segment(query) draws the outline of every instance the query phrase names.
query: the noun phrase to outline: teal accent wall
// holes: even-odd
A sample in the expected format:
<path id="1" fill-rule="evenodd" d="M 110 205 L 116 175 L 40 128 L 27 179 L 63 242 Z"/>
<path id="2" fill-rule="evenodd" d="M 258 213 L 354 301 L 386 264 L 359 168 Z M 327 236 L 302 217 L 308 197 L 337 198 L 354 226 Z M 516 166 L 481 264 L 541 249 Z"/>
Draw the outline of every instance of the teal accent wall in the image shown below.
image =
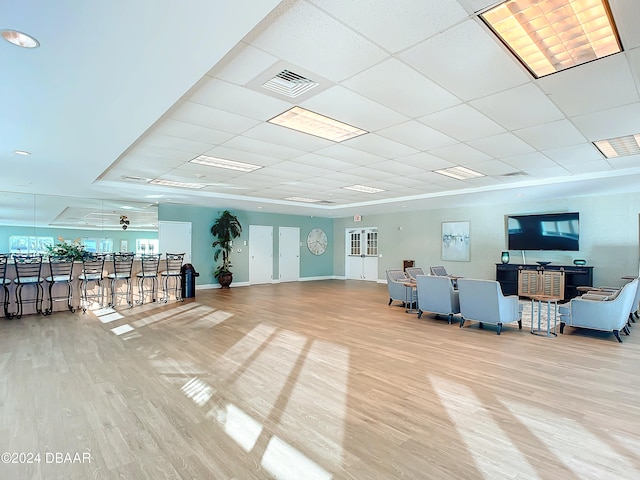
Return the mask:
<path id="1" fill-rule="evenodd" d="M 277 214 L 229 209 L 238 219 L 243 229 L 242 235 L 234 241 L 234 248 L 230 258 L 233 265 L 234 282 L 248 282 L 250 250 L 249 241 L 249 225 L 273 226 L 273 275 L 275 280 L 279 279 L 278 262 L 279 240 L 278 227 L 298 227 L 300 231 L 300 278 L 332 276 L 334 268 L 333 261 L 334 253 L 332 240 L 334 236 L 332 219 L 316 217 Z M 223 208 L 168 204 L 160 204 L 158 210 L 158 221 L 169 221 L 192 222 L 192 263 L 199 276 L 195 279 L 198 285 L 218 284 L 213 275 L 216 264 L 213 260 L 214 250 L 212 246 L 214 239 L 210 232 L 211 226 Z M 324 255 L 316 256 L 310 253 L 306 246 L 306 237 L 310 230 L 317 227 L 322 228 L 326 233 L 330 243 Z"/>

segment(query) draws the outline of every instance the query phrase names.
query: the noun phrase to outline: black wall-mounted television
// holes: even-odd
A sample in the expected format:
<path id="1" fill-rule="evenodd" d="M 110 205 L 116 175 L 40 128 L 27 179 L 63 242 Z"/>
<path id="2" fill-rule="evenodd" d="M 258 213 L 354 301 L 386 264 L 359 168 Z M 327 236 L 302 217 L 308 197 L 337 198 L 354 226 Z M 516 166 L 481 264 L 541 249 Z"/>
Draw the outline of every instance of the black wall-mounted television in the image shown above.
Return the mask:
<path id="1" fill-rule="evenodd" d="M 507 215 L 507 242 L 509 250 L 540 250 L 579 251 L 579 212 L 559 213 L 522 215 Z"/>

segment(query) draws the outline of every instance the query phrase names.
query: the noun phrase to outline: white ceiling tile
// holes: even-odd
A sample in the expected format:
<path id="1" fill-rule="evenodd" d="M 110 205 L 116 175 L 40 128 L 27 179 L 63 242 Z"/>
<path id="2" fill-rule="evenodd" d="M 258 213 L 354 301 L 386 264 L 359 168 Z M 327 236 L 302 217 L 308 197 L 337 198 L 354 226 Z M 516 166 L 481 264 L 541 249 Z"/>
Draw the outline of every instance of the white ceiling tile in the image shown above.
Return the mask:
<path id="1" fill-rule="evenodd" d="M 637 169 L 640 165 L 640 155 L 628 155 L 630 156 L 619 157 L 606 160 L 615 170 L 631 168 Z"/>
<path id="2" fill-rule="evenodd" d="M 371 133 L 345 141 L 345 143 L 354 148 L 387 158 L 394 158 L 408 155 L 418 153 L 416 149 L 375 134 Z"/>
<path id="3" fill-rule="evenodd" d="M 240 42 L 235 53 L 226 63 L 224 61 L 214 67 L 210 73 L 223 80 L 240 85 L 244 85 L 251 81 L 255 76 L 277 62 L 278 58 L 252 46 Z"/>
<path id="4" fill-rule="evenodd" d="M 150 145 L 141 144 L 135 146 L 129 153 L 127 157 L 143 157 L 152 158 L 154 163 L 159 164 L 166 162 L 166 166 L 191 160 L 194 156 L 193 153 L 175 150 L 167 148 Z"/>
<path id="5" fill-rule="evenodd" d="M 400 2 L 372 2 L 368 0 L 353 0 L 346 2 L 342 0 L 311 0 L 316 4 L 377 43 L 393 53 L 400 51 L 457 23 L 467 17 L 467 13 L 456 0 L 439 0 L 435 2 L 426 2 L 422 0 L 411 0 Z"/>
<path id="6" fill-rule="evenodd" d="M 280 15 L 261 33 L 252 41 L 253 45 L 271 54 L 299 65 L 308 70 L 319 72 L 326 78 L 333 81 L 343 80 L 383 60 L 387 55 L 381 48 L 309 3 L 298 1 Z"/>
<path id="7" fill-rule="evenodd" d="M 421 172 L 425 169 L 413 166 L 393 160 L 387 160 L 387 161 L 371 165 L 369 168 L 382 171 L 392 175 L 407 176 Z"/>
<path id="8" fill-rule="evenodd" d="M 391 58 L 359 74 L 344 82 L 343 85 L 379 103 L 410 117 L 418 117 L 462 103 L 459 99 L 426 77 L 404 63 L 394 58 Z"/>
<path id="9" fill-rule="evenodd" d="M 640 46 L 640 32 L 637 21 L 640 16 L 640 4 L 636 1 L 610 0 L 609 2 L 612 13 L 621 38 L 621 43 L 627 51 Z"/>
<path id="10" fill-rule="evenodd" d="M 585 136 L 588 140 L 593 141 L 640 133 L 640 103 L 636 102 L 631 104 L 599 112 L 573 117 L 571 120 Z"/>
<path id="11" fill-rule="evenodd" d="M 499 41 L 491 37 L 488 31 L 478 24 L 479 20 L 468 20 L 447 30 L 441 34 L 423 42 L 401 54 L 401 58 L 456 95 L 464 100 L 469 100 L 492 94 L 528 82 L 530 78 L 516 60 L 499 45 Z"/>
<path id="12" fill-rule="evenodd" d="M 244 172 L 209 166 L 201 165 L 187 162 L 170 171 L 172 174 L 181 175 L 186 178 L 190 178 L 192 182 L 200 182 L 215 183 L 224 182 L 232 178 L 240 177 Z"/>
<path id="13" fill-rule="evenodd" d="M 192 124 L 170 119 L 166 119 L 158 125 L 153 132 L 201 142 L 211 145 L 216 145 L 225 142 L 234 136 L 234 134 Z"/>
<path id="14" fill-rule="evenodd" d="M 344 171 L 344 173 L 350 175 L 358 177 L 362 179 L 371 180 L 382 180 L 389 177 L 389 173 L 383 170 L 379 170 L 371 167 L 365 167 L 361 166 L 359 167 L 351 168 Z"/>
<path id="15" fill-rule="evenodd" d="M 544 150 L 541 152 L 559 164 L 566 166 L 572 164 L 587 162 L 594 163 L 595 160 L 602 160 L 603 156 L 592 143 L 584 143 L 586 144 L 575 145 L 554 149 Z"/>
<path id="16" fill-rule="evenodd" d="M 626 57 L 623 53 L 607 57 L 539 79 L 540 86 L 554 103 L 560 107 L 567 116 L 576 116 L 639 101 L 637 89 Z M 522 110 L 527 113 L 527 107 Z"/>
<path id="17" fill-rule="evenodd" d="M 186 152 L 194 154 L 199 154 L 210 149 L 214 145 L 163 134 L 155 132 L 152 132 L 143 138 L 139 145 L 142 146 L 151 146 Z"/>
<path id="18" fill-rule="evenodd" d="M 497 158 L 529 153 L 535 151 L 535 149 L 512 133 L 509 132 L 467 142 L 471 146 L 493 157 Z"/>
<path id="19" fill-rule="evenodd" d="M 515 169 L 529 173 L 530 170 L 536 169 L 557 167 L 558 166 L 555 162 L 539 152 L 535 152 L 533 153 L 514 156 L 500 159 L 505 163 L 514 167 Z"/>
<path id="20" fill-rule="evenodd" d="M 597 160 L 593 161 L 586 161 L 578 163 L 571 163 L 562 165 L 565 169 L 575 175 L 578 175 L 588 173 L 596 173 L 613 170 L 611 166 L 607 161 L 603 160 Z"/>
<path id="21" fill-rule="evenodd" d="M 459 143 L 430 151 L 432 154 L 442 158 L 458 165 L 468 165 L 479 161 L 488 160 L 492 157 L 463 143 Z"/>
<path id="22" fill-rule="evenodd" d="M 337 172 L 329 174 L 323 175 L 322 178 L 335 181 L 340 182 L 342 186 L 348 186 L 356 184 L 360 184 L 363 179 L 363 177 L 345 172 Z"/>
<path id="23" fill-rule="evenodd" d="M 296 158 L 293 162 L 310 166 L 316 167 L 321 171 L 320 175 L 328 172 L 326 171 L 344 171 L 353 168 L 353 164 L 326 156 L 310 153 L 311 154 L 306 154 Z"/>
<path id="24" fill-rule="evenodd" d="M 426 170 L 432 170 L 448 168 L 455 166 L 456 164 L 431 154 L 424 152 L 397 158 L 395 159 L 399 162 Z"/>
<path id="25" fill-rule="evenodd" d="M 473 164 L 473 170 L 474 170 L 489 176 L 498 176 L 510 173 L 516 171 L 513 166 L 499 160 L 488 160 L 486 161 L 481 161 Z"/>
<path id="26" fill-rule="evenodd" d="M 412 120 L 407 122 L 377 131 L 377 134 L 390 139 L 419 150 L 430 150 L 454 144 L 456 140 L 426 125 L 417 121 Z"/>
<path id="27" fill-rule="evenodd" d="M 233 149 L 264 155 L 268 157 L 274 157 L 284 159 L 290 159 L 303 154 L 307 152 L 299 150 L 247 137 L 241 136 L 236 136 L 221 146 Z"/>
<path id="28" fill-rule="evenodd" d="M 540 124 L 565 118 L 564 114 L 557 107 L 537 86 L 531 83 L 523 85 L 501 92 L 474 100 L 469 102 L 475 107 L 507 129 L 512 130 Z"/>
<path id="29" fill-rule="evenodd" d="M 530 176 L 538 178 L 551 178 L 556 177 L 571 176 L 571 172 L 563 167 L 557 165 L 544 168 L 533 168 L 526 171 Z"/>
<path id="30" fill-rule="evenodd" d="M 190 102 L 186 102 L 170 114 L 170 118 L 180 121 L 193 124 L 226 132 L 238 134 L 260 123 L 258 120 L 253 119 L 221 110 Z"/>
<path id="31" fill-rule="evenodd" d="M 335 144 L 329 147 L 317 150 L 315 153 L 328 157 L 340 160 L 357 165 L 365 165 L 374 163 L 384 161 L 385 157 L 377 155 L 354 148 L 348 146 L 342 143 L 338 144 Z"/>
<path id="32" fill-rule="evenodd" d="M 461 104 L 436 113 L 425 116 L 419 119 L 419 121 L 452 137 L 462 142 L 475 139 L 499 134 L 505 131 L 502 127 L 474 108 L 465 104 Z"/>
<path id="33" fill-rule="evenodd" d="M 466 4 L 471 11 L 474 12 L 484 11 L 486 9 L 496 4 L 496 0 L 461 0 L 461 4 Z"/>
<path id="34" fill-rule="evenodd" d="M 281 145 L 303 151 L 308 152 L 327 147 L 335 143 L 335 142 L 301 132 L 279 125 L 268 123 L 261 123 L 255 127 L 244 132 L 243 136 Z"/>
<path id="35" fill-rule="evenodd" d="M 339 86 L 334 86 L 303 102 L 300 106 L 334 119 L 371 132 L 407 121 L 407 117 L 395 111 L 343 87 Z"/>
<path id="36" fill-rule="evenodd" d="M 250 152 L 225 146 L 218 146 L 204 153 L 214 157 L 248 163 L 263 166 L 273 165 L 280 162 L 282 159 L 257 153 Z"/>
<path id="37" fill-rule="evenodd" d="M 247 117 L 259 120 L 266 121 L 291 108 L 291 104 L 266 94 L 262 94 L 250 89 L 207 76 L 208 81 L 204 82 L 188 99 L 188 101 L 215 108 L 223 111 L 232 112 Z"/>
<path id="38" fill-rule="evenodd" d="M 518 130 L 513 133 L 538 150 L 551 149 L 569 145 L 580 144 L 585 142 L 584 136 L 567 120 L 561 120 L 542 125 L 530 127 Z"/>

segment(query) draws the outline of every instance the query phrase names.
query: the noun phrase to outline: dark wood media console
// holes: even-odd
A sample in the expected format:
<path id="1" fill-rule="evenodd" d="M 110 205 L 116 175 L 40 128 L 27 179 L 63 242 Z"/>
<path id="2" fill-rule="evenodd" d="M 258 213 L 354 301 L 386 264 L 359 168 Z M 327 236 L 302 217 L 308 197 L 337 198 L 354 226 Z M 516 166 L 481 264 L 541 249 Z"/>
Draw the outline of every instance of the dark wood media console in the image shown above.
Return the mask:
<path id="1" fill-rule="evenodd" d="M 564 299 L 568 300 L 582 294 L 576 288 L 580 286 L 593 286 L 593 266 L 560 265 L 550 264 L 543 267 L 546 270 L 556 271 L 564 268 L 565 274 L 565 288 Z M 536 270 L 542 267 L 537 264 L 509 264 L 496 263 L 496 279 L 500 284 L 504 295 L 517 295 L 518 291 L 518 271 L 520 267 L 527 270 Z"/>

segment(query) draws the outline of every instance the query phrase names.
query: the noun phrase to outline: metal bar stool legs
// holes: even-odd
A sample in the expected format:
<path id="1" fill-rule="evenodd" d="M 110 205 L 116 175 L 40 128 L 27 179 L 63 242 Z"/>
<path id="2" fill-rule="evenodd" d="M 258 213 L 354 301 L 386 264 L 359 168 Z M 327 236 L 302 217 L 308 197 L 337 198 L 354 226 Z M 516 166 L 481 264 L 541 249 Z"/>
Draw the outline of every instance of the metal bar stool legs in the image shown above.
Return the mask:
<path id="1" fill-rule="evenodd" d="M 43 314 L 42 308 L 44 293 L 43 284 L 44 280 L 41 276 L 41 272 L 43 256 L 39 254 L 37 255 L 14 255 L 14 263 L 16 271 L 16 278 L 13 280 L 16 286 L 15 291 L 17 310 L 15 317 L 19 319 L 23 316 L 25 303 L 34 303 L 36 313 Z M 23 290 L 25 286 L 33 287 L 35 296 L 31 298 L 23 298 Z"/>
<path id="2" fill-rule="evenodd" d="M 143 305 L 146 294 L 150 294 L 152 302 L 156 302 L 158 295 L 158 282 L 157 278 L 161 254 L 150 254 L 141 256 L 141 271 L 137 274 L 139 298 L 138 303 Z M 147 283 L 151 281 L 151 288 L 145 289 L 145 283 Z"/>
<path id="3" fill-rule="evenodd" d="M 49 260 L 50 276 L 46 277 L 49 288 L 49 307 L 44 311 L 45 315 L 50 315 L 53 311 L 53 304 L 57 301 L 66 301 L 68 310 L 74 312 L 75 310 L 72 304 L 73 295 L 72 290 L 72 280 L 73 258 L 62 256 L 50 256 Z M 66 287 L 66 295 L 54 295 L 54 285 L 62 286 L 64 284 Z"/>
<path id="4" fill-rule="evenodd" d="M 183 253 L 176 254 L 172 253 L 166 253 L 166 270 L 160 272 L 162 280 L 163 294 L 163 302 L 167 303 L 170 296 L 170 282 L 173 281 L 174 285 L 173 291 L 176 301 L 182 300 L 181 281 L 182 274 L 181 270 L 185 254 Z"/>

